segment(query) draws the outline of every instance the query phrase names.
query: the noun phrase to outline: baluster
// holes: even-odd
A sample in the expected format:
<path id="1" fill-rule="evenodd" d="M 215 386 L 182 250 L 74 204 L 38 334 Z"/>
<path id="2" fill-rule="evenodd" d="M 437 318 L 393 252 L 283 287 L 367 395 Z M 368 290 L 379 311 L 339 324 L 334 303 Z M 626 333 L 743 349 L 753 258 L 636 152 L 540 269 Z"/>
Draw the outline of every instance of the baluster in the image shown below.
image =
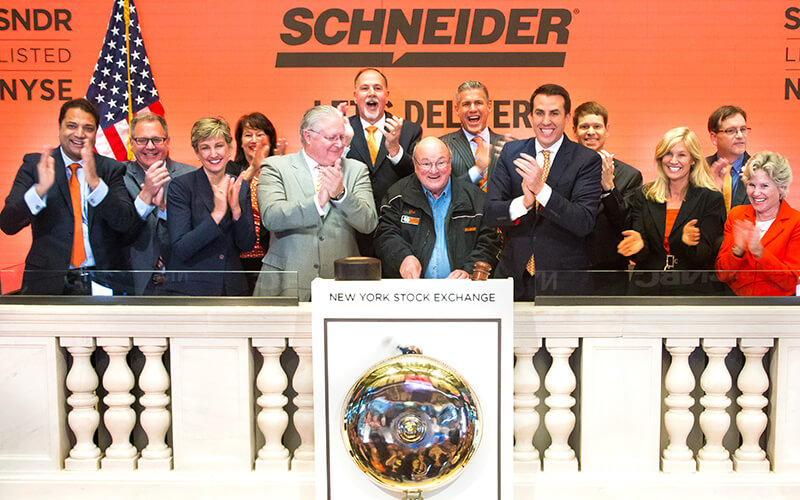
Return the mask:
<path id="1" fill-rule="evenodd" d="M 109 357 L 109 363 L 103 377 L 103 387 L 108 391 L 103 400 L 108 407 L 104 415 L 104 422 L 112 439 L 111 443 L 105 451 L 105 456 L 101 461 L 102 468 L 112 470 L 132 470 L 136 468 L 137 451 L 130 441 L 130 437 L 136 421 L 136 416 L 131 404 L 136 400 L 130 391 L 134 386 L 134 375 L 128 366 L 126 357 L 132 345 L 131 338 L 97 338 L 97 345 L 103 348 Z"/>
<path id="2" fill-rule="evenodd" d="M 140 416 L 140 423 L 147 437 L 147 446 L 142 450 L 138 465 L 138 470 L 159 471 L 171 470 L 172 466 L 172 449 L 166 444 L 166 436 L 170 426 L 171 416 L 167 407 L 171 400 L 167 392 L 170 387 L 170 378 L 164 365 L 162 357 L 167 349 L 167 338 L 134 338 L 134 344 L 138 347 L 145 357 L 145 362 L 139 378 L 139 386 L 143 393 L 139 400 L 143 410 Z"/>
<path id="3" fill-rule="evenodd" d="M 101 451 L 95 444 L 93 438 L 99 424 L 99 414 L 97 408 L 98 398 L 95 391 L 98 385 L 98 377 L 91 364 L 90 357 L 95 348 L 94 338 L 61 338 L 60 343 L 72 356 L 73 363 L 66 378 L 66 387 L 72 394 L 67 398 L 67 402 L 72 408 L 67 417 L 68 424 L 74 435 L 76 442 L 65 461 L 65 469 L 70 470 L 95 470 L 99 469 Z"/>
<path id="4" fill-rule="evenodd" d="M 294 417 L 294 424 L 300 438 L 300 444 L 294 454 L 291 465 L 292 471 L 307 472 L 314 472 L 314 425 L 313 402 L 313 382 L 311 345 L 309 340 L 290 340 L 298 356 L 298 365 L 293 380 L 293 386 L 297 394 L 294 402 L 297 407 Z"/>
<path id="5" fill-rule="evenodd" d="M 734 452 L 733 463 L 734 470 L 741 472 L 769 472 L 770 464 L 766 457 L 766 453 L 760 446 L 759 441 L 760 437 L 767 427 L 768 419 L 763 410 L 769 400 L 762 394 L 769 388 L 769 378 L 763 366 L 763 357 L 774 344 L 773 339 L 741 339 L 739 345 L 745 357 L 745 362 L 737 381 L 738 386 L 742 394 L 736 399 L 741 409 L 736 416 L 737 426 L 742 437 L 742 445 Z"/>
<path id="6" fill-rule="evenodd" d="M 514 470 L 518 473 L 532 473 L 541 471 L 540 454 L 533 444 L 533 438 L 540 422 L 539 414 L 536 409 L 540 401 L 536 394 L 540 387 L 540 379 L 533 364 L 533 358 L 541 346 L 541 339 L 535 339 L 528 341 L 517 341 L 519 345 L 515 346 L 516 363 L 514 369 Z"/>
<path id="7" fill-rule="evenodd" d="M 544 472 L 577 472 L 578 464 L 574 450 L 568 445 L 568 439 L 575 426 L 576 418 L 571 409 L 576 403 L 575 398 L 570 395 L 576 388 L 576 378 L 569 364 L 569 359 L 571 355 L 578 346 L 578 338 L 572 339 L 546 339 L 546 347 L 553 359 L 552 365 L 545 378 L 545 387 L 550 395 L 545 399 L 545 403 L 549 409 L 545 415 L 545 426 L 551 438 L 551 445 L 544 451 Z"/>
<path id="8" fill-rule="evenodd" d="M 288 424 L 288 416 L 284 408 L 289 400 L 283 394 L 288 384 L 288 379 L 280 364 L 280 356 L 285 348 L 285 339 L 253 339 L 253 344 L 263 356 L 263 365 L 256 379 L 256 385 L 261 393 L 256 402 L 262 408 L 257 417 L 258 427 L 265 439 L 265 445 L 258 450 L 255 467 L 257 471 L 287 471 L 289 467 L 289 451 L 282 443 L 282 438 Z"/>
<path id="9" fill-rule="evenodd" d="M 695 472 L 697 467 L 692 451 L 687 445 L 687 438 L 694 424 L 694 416 L 690 410 L 694 403 L 694 398 L 690 395 L 695 387 L 695 379 L 689 364 L 689 357 L 699 345 L 699 339 L 666 339 L 665 344 L 671 358 L 671 362 L 665 378 L 665 387 L 668 393 L 665 402 L 667 409 L 664 418 L 669 444 L 663 452 L 662 461 L 662 472 Z"/>
<path id="10" fill-rule="evenodd" d="M 726 394 L 731 389 L 732 379 L 725 364 L 725 358 L 735 344 L 735 339 L 703 339 L 702 346 L 708 357 L 708 364 L 701 377 L 701 386 L 705 393 L 701 398 L 700 402 L 704 409 L 699 418 L 700 426 L 704 434 L 706 444 L 698 451 L 698 472 L 731 472 L 733 467 L 729 452 L 724 448 L 722 441 L 730 425 L 730 417 L 726 411 L 731 402 Z"/>

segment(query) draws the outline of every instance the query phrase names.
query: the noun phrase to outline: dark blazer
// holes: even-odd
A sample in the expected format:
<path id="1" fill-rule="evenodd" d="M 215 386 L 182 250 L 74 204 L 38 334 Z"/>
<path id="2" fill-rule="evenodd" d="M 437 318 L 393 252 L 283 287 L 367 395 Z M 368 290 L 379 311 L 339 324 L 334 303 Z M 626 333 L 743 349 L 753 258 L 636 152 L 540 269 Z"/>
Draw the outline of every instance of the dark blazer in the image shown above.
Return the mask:
<path id="1" fill-rule="evenodd" d="M 777 216 L 761 239 L 763 251 L 761 258 L 757 259 L 747 249 L 741 259 L 732 254 L 734 221 L 743 220 L 755 224 L 755 213 L 752 205 L 740 206 L 732 209 L 726 220 L 724 238 L 716 259 L 717 276 L 729 285 L 737 295 L 786 296 L 795 295 L 800 271 L 800 212 L 792 208 L 784 198 L 781 203 Z"/>
<path id="2" fill-rule="evenodd" d="M 385 136 L 381 139 L 377 156 L 374 164 L 372 163 L 362 124 L 359 115 L 349 117 L 350 123 L 354 131 L 354 136 L 351 142 L 347 157 L 364 163 L 367 167 L 374 197 L 374 206 L 378 207 L 389 187 L 402 178 L 414 172 L 414 168 L 412 156 L 414 149 L 422 136 L 422 130 L 420 126 L 408 120 L 404 120 L 401 130 L 399 142 L 403 149 L 403 155 L 399 162 L 394 166 L 387 156 L 388 152 L 385 145 Z M 374 256 L 373 234 L 364 234 L 358 233 L 356 237 L 361 256 Z M 388 111 L 385 115 L 387 119 L 392 116 Z"/>
<path id="3" fill-rule="evenodd" d="M 199 168 L 192 172 L 172 180 L 167 201 L 168 227 L 172 249 L 167 265 L 166 287 L 170 292 L 183 295 L 217 296 L 224 295 L 244 295 L 248 293 L 247 281 L 243 274 L 239 254 L 253 248 L 255 241 L 255 233 L 249 185 L 246 181 L 242 184 L 239 195 L 241 215 L 237 222 L 232 220 L 230 209 L 217 225 L 211 216 L 214 206 L 213 192 L 204 168 Z M 174 273 L 181 270 L 206 271 L 201 273 Z"/>
<path id="4" fill-rule="evenodd" d="M 671 253 L 677 260 L 674 270 L 707 271 L 698 273 L 687 272 L 683 273 L 670 272 L 664 273 L 634 273 L 631 283 L 631 293 L 637 295 L 680 295 L 721 294 L 725 289 L 714 275 L 714 262 L 723 239 L 723 227 L 726 216 L 723 196 L 720 192 L 690 185 L 668 238 Z M 635 270 L 664 271 L 667 253 L 664 247 L 666 216 L 666 203 L 659 203 L 646 199 L 642 190 L 638 190 L 632 199 L 631 216 L 631 228 L 641 234 L 644 244 L 643 250 L 630 257 L 636 263 Z M 694 246 L 688 246 L 681 241 L 684 226 L 692 219 L 697 219 L 697 226 L 700 230 L 700 242 Z"/>
<path id="5" fill-rule="evenodd" d="M 518 300 L 534 298 L 520 295 L 520 288 L 526 265 L 533 252 L 537 268 L 536 287 L 548 283 L 548 293 L 554 295 L 569 295 L 587 293 L 590 285 L 585 270 L 589 268 L 589 260 L 585 250 L 585 238 L 594 228 L 601 190 L 601 157 L 595 152 L 570 140 L 566 136 L 551 167 L 546 183 L 552 188 L 552 195 L 546 206 L 532 210 L 515 221 L 509 218 L 509 207 L 512 200 L 522 195 L 522 178 L 516 171 L 513 162 L 522 152 L 536 156 L 534 138 L 506 143 L 488 183 L 488 199 L 485 212 L 488 225 L 502 228 L 504 236 L 502 255 L 496 273 L 496 277 L 513 277 L 515 281 L 515 294 Z"/>
<path id="6" fill-rule="evenodd" d="M 746 187 L 740 178 L 738 184 L 731 201 L 731 207 L 742 205 L 749 205 L 750 203 L 746 190 Z M 718 158 L 718 154 L 716 153 L 706 158 L 709 168 Z M 750 156 L 745 150 L 743 159 L 742 168 L 745 166 L 750 158 Z"/>
<path id="7" fill-rule="evenodd" d="M 423 278 L 436 242 L 436 232 L 432 209 L 421 184 L 416 175 L 412 174 L 401 180 L 390 188 L 380 209 L 380 217 L 375 242 L 376 252 L 381 259 L 384 278 L 399 278 L 402 261 L 409 255 L 414 255 L 421 263 Z M 499 250 L 499 238 L 496 230 L 483 223 L 485 193 L 466 179 L 451 177 L 451 199 L 444 226 L 448 257 L 451 271 L 461 269 L 472 275 L 476 261 L 484 261 L 494 268 L 497 262 Z"/>
<path id="8" fill-rule="evenodd" d="M 41 154 L 26 154 L 0 216 L 0 229 L 7 234 L 15 234 L 30 224 L 32 235 L 31 247 L 26 259 L 21 293 L 59 295 L 63 293 L 66 274 L 70 266 L 74 228 L 72 207 L 65 165 L 59 148 L 50 151 L 55 161 L 55 182 L 47 193 L 45 209 L 33 216 L 24 199 L 25 192 L 38 181 L 37 165 Z M 130 268 L 121 241 L 138 217 L 123 182 L 124 166 L 117 161 L 95 154 L 96 173 L 108 185 L 108 194 L 96 207 L 88 206 L 87 214 L 91 247 L 98 270 L 126 270 Z M 98 280 L 109 286 L 118 294 L 129 292 L 129 273 L 98 273 Z"/>
<path id="9" fill-rule="evenodd" d="M 138 272 L 131 273 L 134 285 L 134 291 L 136 295 L 143 295 L 151 281 L 152 273 L 143 272 L 155 270 L 160 255 L 165 263 L 169 260 L 170 246 L 169 236 L 165 221 L 159 218 L 157 208 L 150 212 L 143 221 L 140 217 L 129 234 L 126 242 L 130 261 L 131 269 Z M 136 161 L 129 161 L 125 163 L 126 168 L 124 179 L 126 189 L 134 201 L 141 191 L 141 186 L 145 181 L 145 172 Z M 172 179 L 193 171 L 198 168 L 186 164 L 175 162 L 168 158 L 166 162 L 167 169 Z M 164 188 L 166 196 L 171 181 L 167 181 Z"/>
<path id="10" fill-rule="evenodd" d="M 439 137 L 449 147 L 452 157 L 451 163 L 452 171 L 453 177 L 465 177 L 469 178 L 468 173 L 470 168 L 475 165 L 475 158 L 471 146 L 462 128 L 451 133 Z M 491 160 L 487 172 L 487 176 L 490 176 L 496 166 L 499 155 L 492 151 L 490 156 Z M 495 133 L 489 129 L 491 147 L 495 146 L 502 140 L 503 136 Z"/>
<path id="11" fill-rule="evenodd" d="M 617 246 L 622 239 L 622 232 L 630 227 L 630 211 L 631 199 L 642 186 L 642 175 L 639 170 L 614 158 L 614 188 L 608 193 L 602 193 L 594 231 L 587 238 L 587 251 L 591 264 L 591 269 L 595 271 L 621 271 L 614 273 L 598 272 L 592 274 L 593 290 L 595 294 L 610 295 L 623 295 L 627 292 L 628 278 L 626 273 L 620 272 L 627 270 L 629 259 L 617 253 Z"/>

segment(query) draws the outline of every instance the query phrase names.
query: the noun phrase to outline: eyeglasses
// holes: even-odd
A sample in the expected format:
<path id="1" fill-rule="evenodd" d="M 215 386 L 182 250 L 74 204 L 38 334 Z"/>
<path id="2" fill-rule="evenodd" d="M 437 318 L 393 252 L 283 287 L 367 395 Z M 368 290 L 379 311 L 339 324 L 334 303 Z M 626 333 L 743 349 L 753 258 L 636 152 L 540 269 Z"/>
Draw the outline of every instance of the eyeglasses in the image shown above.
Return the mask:
<path id="1" fill-rule="evenodd" d="M 428 161 L 418 162 L 417 163 L 421 169 L 427 171 L 431 169 L 435 165 L 438 169 L 442 169 L 446 168 L 449 164 L 449 160 L 440 159 L 434 163 Z"/>
<path id="2" fill-rule="evenodd" d="M 327 141 L 331 143 L 335 143 L 335 142 L 339 141 L 343 143 L 345 139 L 345 135 L 341 134 L 337 135 L 333 135 L 329 136 L 321 135 L 321 132 L 311 129 L 307 129 L 308 131 L 313 133 L 318 134 Z"/>
<path id="3" fill-rule="evenodd" d="M 722 133 L 731 137 L 733 137 L 740 133 L 744 136 L 748 135 L 751 132 L 752 128 L 744 126 L 738 128 L 732 127 L 722 130 L 718 130 L 717 133 Z"/>
<path id="4" fill-rule="evenodd" d="M 166 141 L 166 137 L 138 137 L 136 138 L 132 138 L 133 142 L 140 146 L 147 146 L 148 142 L 152 142 L 154 146 L 160 146 Z"/>

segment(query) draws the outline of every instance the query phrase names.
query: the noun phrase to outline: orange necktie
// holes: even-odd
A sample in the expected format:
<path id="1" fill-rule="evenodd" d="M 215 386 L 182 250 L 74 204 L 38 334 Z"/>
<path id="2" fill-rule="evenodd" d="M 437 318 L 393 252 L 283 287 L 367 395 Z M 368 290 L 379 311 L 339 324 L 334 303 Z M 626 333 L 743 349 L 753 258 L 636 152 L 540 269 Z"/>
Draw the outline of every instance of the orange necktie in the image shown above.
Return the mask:
<path id="1" fill-rule="evenodd" d="M 77 174 L 77 169 L 81 167 L 78 163 L 74 163 L 69 166 L 72 173 L 69 182 L 69 187 L 74 221 L 74 231 L 71 258 L 71 264 L 75 267 L 80 267 L 86 257 L 83 236 L 82 211 L 80 184 Z"/>
<path id="2" fill-rule="evenodd" d="M 732 169 L 732 165 L 729 165 L 726 169 L 725 174 L 723 178 L 723 194 L 726 208 L 726 212 L 730 212 L 732 199 L 732 178 L 731 173 Z"/>
<path id="3" fill-rule="evenodd" d="M 542 169 L 542 178 L 543 182 L 546 182 L 549 173 L 550 167 L 550 159 L 551 151 L 545 150 L 541 152 L 544 158 Z M 526 265 L 526 270 L 532 277 L 535 273 L 535 263 L 534 254 L 532 253 Z M 537 210 L 539 207 L 539 202 L 535 201 L 535 206 Z"/>
<path id="4" fill-rule="evenodd" d="M 476 143 L 475 157 L 477 165 L 477 160 L 481 155 L 485 154 L 485 142 L 481 136 L 476 136 L 471 140 Z M 480 179 L 479 183 L 479 187 L 485 192 L 487 191 L 488 169 L 484 174 L 483 178 Z"/>
<path id="5" fill-rule="evenodd" d="M 374 126 L 369 126 L 365 128 L 368 133 L 368 135 L 366 139 L 371 159 L 373 165 L 374 167 L 379 147 L 377 139 L 375 134 L 378 128 Z"/>

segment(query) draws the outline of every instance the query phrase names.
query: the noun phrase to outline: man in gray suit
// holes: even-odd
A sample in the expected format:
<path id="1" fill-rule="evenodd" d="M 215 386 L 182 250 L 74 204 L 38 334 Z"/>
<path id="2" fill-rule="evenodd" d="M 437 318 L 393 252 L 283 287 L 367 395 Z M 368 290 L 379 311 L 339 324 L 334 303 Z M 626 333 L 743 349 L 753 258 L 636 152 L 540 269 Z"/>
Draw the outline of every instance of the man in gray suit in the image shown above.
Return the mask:
<path id="1" fill-rule="evenodd" d="M 299 153 L 267 158 L 262 164 L 257 190 L 258 204 L 262 222 L 271 234 L 269 249 L 263 260 L 262 272 L 257 281 L 255 295 L 266 296 L 296 296 L 302 301 L 310 300 L 310 283 L 315 277 L 332 278 L 335 259 L 359 255 L 355 233 L 365 234 L 374 231 L 378 220 L 367 166 L 362 162 L 342 157 L 345 144 L 345 128 L 343 116 L 337 109 L 330 106 L 317 106 L 306 111 L 301 122 L 300 134 L 303 147 Z"/>
<path id="2" fill-rule="evenodd" d="M 492 110 L 492 103 L 489 98 L 488 89 L 480 81 L 464 81 L 458 88 L 454 110 L 461 122 L 461 129 L 445 135 L 439 138 L 450 148 L 452 159 L 452 175 L 456 177 L 469 177 L 470 181 L 486 190 L 486 183 L 497 161 L 496 147 L 503 144 L 503 136 L 495 133 L 488 128 L 488 120 Z"/>
<path id="3" fill-rule="evenodd" d="M 146 272 L 163 268 L 163 262 L 167 261 L 170 248 L 166 225 L 166 195 L 170 179 L 195 170 L 192 166 L 176 162 L 169 158 L 169 138 L 166 120 L 161 116 L 151 113 L 144 113 L 134 116 L 130 123 L 131 145 L 135 160 L 126 162 L 125 185 L 133 200 L 140 219 L 129 235 L 130 239 L 126 241 L 133 273 L 134 289 L 136 295 L 149 295 L 158 294 L 163 278 L 161 273 Z"/>

